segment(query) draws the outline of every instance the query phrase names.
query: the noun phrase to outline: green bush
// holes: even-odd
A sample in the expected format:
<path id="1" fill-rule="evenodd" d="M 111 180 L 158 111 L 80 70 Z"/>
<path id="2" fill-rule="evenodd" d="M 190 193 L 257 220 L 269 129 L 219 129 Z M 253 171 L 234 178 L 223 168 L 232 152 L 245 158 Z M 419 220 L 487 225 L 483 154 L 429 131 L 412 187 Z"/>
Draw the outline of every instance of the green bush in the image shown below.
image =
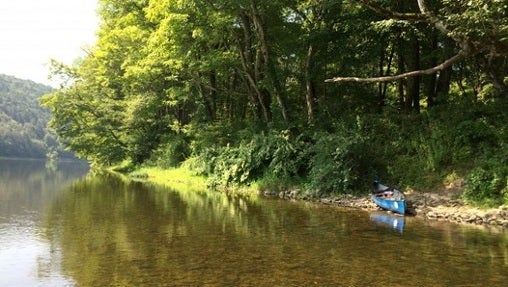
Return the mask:
<path id="1" fill-rule="evenodd" d="M 190 170 L 194 172 L 199 175 L 209 176 L 213 174 L 213 169 L 215 160 L 219 154 L 220 150 L 216 147 L 211 147 L 209 148 L 205 148 L 201 150 L 199 154 L 196 154 L 187 159 L 183 164 Z"/>
<path id="2" fill-rule="evenodd" d="M 213 188 L 227 186 L 233 183 L 242 183 L 246 182 L 253 167 L 251 164 L 251 156 L 248 147 L 240 145 L 240 147 L 234 148 L 227 147 L 221 150 L 217 157 L 211 162 L 212 166 L 212 175 L 209 179 L 209 186 Z"/>
<path id="3" fill-rule="evenodd" d="M 479 166 L 473 169 L 467 176 L 467 183 L 466 188 L 463 194 L 463 198 L 467 201 L 474 204 L 485 206 L 494 206 L 506 203 L 508 186 L 508 163 L 506 159 L 494 158 L 484 162 Z"/>
<path id="4" fill-rule="evenodd" d="M 205 149 L 198 155 L 196 161 L 205 164 L 200 166 L 194 165 L 206 175 L 209 176 L 209 185 L 214 188 L 240 184 L 246 184 L 263 177 L 264 175 L 277 177 L 282 180 L 295 177 L 302 168 L 304 160 L 301 156 L 305 143 L 297 138 L 293 138 L 287 130 L 273 131 L 267 134 L 262 133 L 253 136 L 250 140 L 246 140 L 233 147 L 228 145 L 225 147 L 213 147 Z"/>
<path id="5" fill-rule="evenodd" d="M 245 123 L 239 126 L 213 127 L 201 130 L 193 136 L 196 144 L 192 145 L 193 157 L 187 161 L 195 171 L 208 177 L 210 186 L 221 187 L 257 181 L 266 185 L 279 188 L 290 185 L 303 185 L 307 194 L 317 196 L 341 193 L 366 191 L 372 179 L 377 175 L 390 184 L 418 189 L 432 188 L 443 181 L 441 176 L 458 167 L 466 173 L 471 169 L 467 178 L 468 184 L 464 196 L 467 201 L 483 205 L 495 205 L 504 202 L 508 203 L 508 161 L 508 132 L 506 124 L 508 117 L 504 110 L 506 105 L 476 105 L 474 109 L 467 108 L 472 104 L 467 100 L 441 106 L 418 114 L 370 114 L 362 116 L 343 115 L 338 119 L 319 126 L 314 125 L 300 132 L 274 129 L 267 131 Z"/>
<path id="6" fill-rule="evenodd" d="M 377 172 L 376 170 L 379 166 L 375 153 L 375 146 L 368 136 L 363 135 L 362 131 L 358 129 L 341 128 L 337 132 L 331 133 L 327 133 L 319 132 L 315 134 L 315 143 L 311 150 L 312 156 L 309 163 L 309 188 L 319 195 L 333 193 L 344 193 L 357 191 L 363 187 L 367 186 L 366 183 L 371 181 Z"/>
<path id="7" fill-rule="evenodd" d="M 190 148 L 188 143 L 183 135 L 174 135 L 165 139 L 163 144 L 160 145 L 152 154 L 150 160 L 146 162 L 150 165 L 154 165 L 161 168 L 166 168 L 175 167 L 187 159 L 190 154 Z"/>
<path id="8" fill-rule="evenodd" d="M 297 137 L 293 137 L 287 129 L 274 134 L 270 134 L 268 138 L 268 149 L 264 151 L 267 152 L 266 157 L 270 159 L 269 164 L 265 173 L 266 173 L 284 180 L 302 176 L 305 172 L 307 168 L 307 161 L 308 161 L 306 152 L 308 148 L 308 143 L 303 139 L 304 135 L 301 135 Z"/>

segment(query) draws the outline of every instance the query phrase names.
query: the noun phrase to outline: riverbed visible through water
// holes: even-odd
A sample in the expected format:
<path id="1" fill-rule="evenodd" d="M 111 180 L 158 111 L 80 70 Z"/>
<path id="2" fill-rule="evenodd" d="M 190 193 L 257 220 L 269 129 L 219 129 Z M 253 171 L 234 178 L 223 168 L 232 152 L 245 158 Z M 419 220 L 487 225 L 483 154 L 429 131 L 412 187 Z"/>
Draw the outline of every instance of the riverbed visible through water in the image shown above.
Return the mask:
<path id="1" fill-rule="evenodd" d="M 370 212 L 309 203 L 266 199 L 261 197 L 205 191 L 193 192 L 128 181 L 109 175 L 90 175 L 84 163 L 61 163 L 53 167 L 38 161 L 0 160 L 0 286 L 280 286 L 506 286 L 508 279 L 508 233 L 490 232 L 471 226 L 432 222 L 410 217 L 390 216 L 382 212 Z"/>

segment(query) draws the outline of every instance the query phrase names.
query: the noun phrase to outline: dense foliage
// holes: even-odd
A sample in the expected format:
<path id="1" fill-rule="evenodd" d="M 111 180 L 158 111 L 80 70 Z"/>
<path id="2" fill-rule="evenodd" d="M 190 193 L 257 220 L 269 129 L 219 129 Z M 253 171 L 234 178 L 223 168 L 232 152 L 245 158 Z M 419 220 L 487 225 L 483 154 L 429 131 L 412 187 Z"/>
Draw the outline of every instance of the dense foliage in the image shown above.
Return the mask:
<path id="1" fill-rule="evenodd" d="M 505 1 L 489 0 L 472 1 L 404 0 L 299 0 L 277 1 L 255 0 L 126 0 L 101 0 L 99 12 L 102 20 L 96 43 L 78 65 L 71 67 L 55 64 L 55 74 L 67 79 L 60 89 L 45 97 L 42 103 L 53 111 L 52 125 L 68 147 L 79 155 L 99 165 L 112 165 L 127 161 L 134 165 L 153 164 L 165 167 L 185 163 L 197 171 L 209 176 L 211 185 L 217 187 L 258 181 L 271 186 L 293 184 L 314 195 L 364 190 L 375 175 L 401 186 L 420 188 L 432 187 L 449 173 L 459 173 L 468 179 L 466 195 L 469 200 L 491 204 L 508 202 L 507 180 L 508 106 L 508 6 Z"/>
<path id="2" fill-rule="evenodd" d="M 37 99 L 43 95 L 52 91 L 51 87 L 36 83 L 31 81 L 18 79 L 14 77 L 5 75 L 0 75 L 0 157 L 19 157 L 42 158 L 46 157 L 47 153 L 57 149 L 56 135 L 48 131 L 47 124 L 50 119 L 50 114 L 49 110 L 41 107 Z"/>

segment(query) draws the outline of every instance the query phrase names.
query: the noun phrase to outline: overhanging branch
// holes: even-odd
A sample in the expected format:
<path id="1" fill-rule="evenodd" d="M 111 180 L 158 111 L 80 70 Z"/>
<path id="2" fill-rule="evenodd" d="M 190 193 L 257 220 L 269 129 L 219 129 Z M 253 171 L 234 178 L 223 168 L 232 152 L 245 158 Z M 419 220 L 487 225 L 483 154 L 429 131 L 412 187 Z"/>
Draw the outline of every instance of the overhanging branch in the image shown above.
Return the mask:
<path id="1" fill-rule="evenodd" d="M 329 79 L 325 80 L 325 82 L 350 82 L 371 83 L 388 82 L 395 81 L 406 78 L 411 77 L 423 75 L 428 75 L 436 73 L 451 66 L 455 63 L 461 61 L 472 54 L 461 51 L 459 53 L 438 65 L 434 67 L 428 69 L 413 71 L 397 75 L 390 76 L 374 77 L 365 78 L 357 77 L 336 77 Z"/>
<path id="2" fill-rule="evenodd" d="M 507 55 L 508 47 L 507 41 L 498 41 L 491 44 L 490 42 L 476 43 L 472 42 L 467 36 L 454 35 L 445 24 L 443 21 L 429 11 L 424 0 L 417 0 L 418 6 L 420 13 L 402 13 L 390 10 L 382 7 L 371 0 L 353 0 L 383 16 L 393 19 L 405 20 L 413 22 L 425 22 L 433 26 L 439 31 L 453 40 L 460 49 L 459 53 L 438 65 L 429 69 L 413 71 L 392 76 L 371 77 L 367 78 L 355 77 L 335 77 L 324 81 L 327 82 L 350 82 L 375 83 L 395 81 L 410 77 L 433 74 L 439 71 L 447 68 L 464 59 L 477 54 L 486 50 L 492 57 Z"/>

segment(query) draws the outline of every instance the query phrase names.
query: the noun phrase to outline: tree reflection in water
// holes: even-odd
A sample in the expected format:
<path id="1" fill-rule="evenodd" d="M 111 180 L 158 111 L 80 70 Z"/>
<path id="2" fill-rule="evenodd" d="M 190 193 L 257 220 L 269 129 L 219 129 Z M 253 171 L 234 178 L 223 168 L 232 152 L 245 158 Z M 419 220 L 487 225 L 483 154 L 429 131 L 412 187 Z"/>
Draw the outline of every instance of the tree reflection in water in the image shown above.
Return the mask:
<path id="1" fill-rule="evenodd" d="M 408 220 L 403 234 L 371 222 L 367 213 L 303 203 L 261 199 L 257 197 L 213 192 L 195 192 L 179 191 L 132 182 L 125 182 L 115 176 L 90 176 L 76 182 L 53 203 L 46 216 L 47 237 L 61 250 L 63 272 L 74 279 L 79 286 L 282 286 L 406 286 L 410 285 L 425 286 L 503 286 L 508 278 L 507 249 L 507 234 L 492 234 L 448 224 L 446 228 L 431 227 L 417 220 Z"/>

